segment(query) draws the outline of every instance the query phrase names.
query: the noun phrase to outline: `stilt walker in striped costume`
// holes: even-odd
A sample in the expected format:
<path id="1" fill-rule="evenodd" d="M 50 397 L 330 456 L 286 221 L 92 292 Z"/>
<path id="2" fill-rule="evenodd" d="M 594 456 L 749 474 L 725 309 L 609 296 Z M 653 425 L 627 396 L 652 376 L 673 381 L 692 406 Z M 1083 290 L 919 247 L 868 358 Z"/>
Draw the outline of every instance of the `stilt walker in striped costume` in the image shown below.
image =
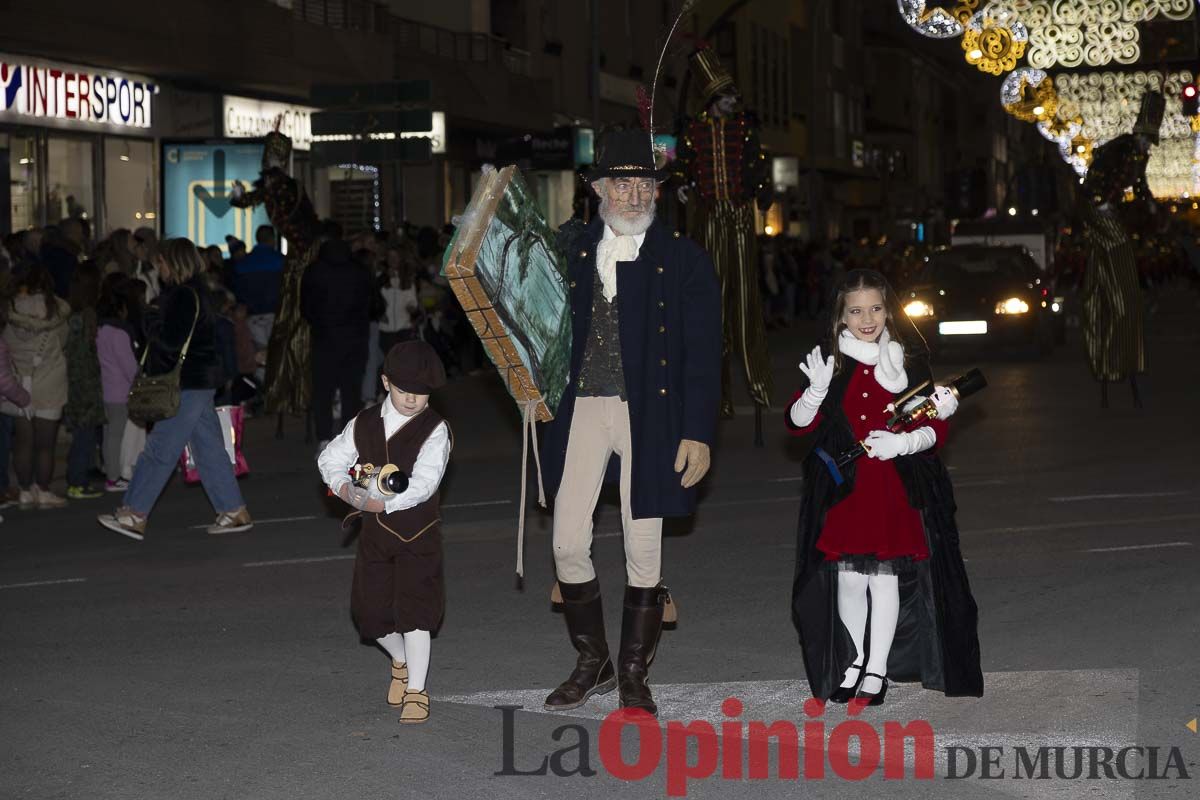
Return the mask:
<path id="1" fill-rule="evenodd" d="M 1136 376 L 1145 370 L 1143 304 L 1133 244 L 1128 227 L 1140 209 L 1156 210 L 1145 176 L 1150 146 L 1158 143 L 1165 102 L 1161 94 L 1148 90 L 1143 96 L 1139 115 L 1133 133 L 1120 136 L 1097 149 L 1085 181 L 1079 204 L 1088 242 L 1088 260 L 1084 280 L 1083 319 L 1087 354 L 1094 375 L 1101 383 L 1101 406 L 1108 407 L 1108 383 L 1129 379 L 1135 407 L 1142 407 Z M 1135 205 L 1123 203 L 1127 187 L 1132 187 Z"/>
<path id="2" fill-rule="evenodd" d="M 687 204 L 689 187 L 699 195 L 689 215 L 688 230 L 713 259 L 721 285 L 723 324 L 722 392 L 721 413 L 726 418 L 734 416 L 731 389 L 731 359 L 736 355 L 744 366 L 747 383 L 761 421 L 761 409 L 770 405 L 772 382 L 760 293 L 754 203 L 763 211 L 772 203 L 772 188 L 767 173 L 768 163 L 759 145 L 756 120 L 740 106 L 740 99 L 732 78 L 711 49 L 704 47 L 691 55 L 691 64 L 706 108 L 685 125 L 679 142 L 674 172 L 686 183 L 678 190 L 679 199 Z"/>

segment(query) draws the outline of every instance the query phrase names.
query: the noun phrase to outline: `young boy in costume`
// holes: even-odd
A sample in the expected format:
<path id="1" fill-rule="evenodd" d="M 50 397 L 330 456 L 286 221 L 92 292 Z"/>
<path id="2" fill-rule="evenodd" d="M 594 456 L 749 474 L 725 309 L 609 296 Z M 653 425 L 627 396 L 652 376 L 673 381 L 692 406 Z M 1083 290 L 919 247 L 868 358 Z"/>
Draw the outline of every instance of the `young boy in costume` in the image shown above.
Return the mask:
<path id="1" fill-rule="evenodd" d="M 430 701 L 426 688 L 432 633 L 438 629 L 444 612 L 444 581 L 438 488 L 445 471 L 453 441 L 449 425 L 428 405 L 429 393 L 445 384 L 445 370 L 434 349 L 421 340 L 397 343 L 386 356 L 382 380 L 387 399 L 360 412 L 322 452 L 317 462 L 324 482 L 362 518 L 352 588 L 351 613 L 362 637 L 376 641 L 392 658 L 388 705 L 400 708 L 401 723 L 420 723 L 429 719 Z M 395 469 L 407 477 L 407 488 L 389 487 L 387 476 Z"/>

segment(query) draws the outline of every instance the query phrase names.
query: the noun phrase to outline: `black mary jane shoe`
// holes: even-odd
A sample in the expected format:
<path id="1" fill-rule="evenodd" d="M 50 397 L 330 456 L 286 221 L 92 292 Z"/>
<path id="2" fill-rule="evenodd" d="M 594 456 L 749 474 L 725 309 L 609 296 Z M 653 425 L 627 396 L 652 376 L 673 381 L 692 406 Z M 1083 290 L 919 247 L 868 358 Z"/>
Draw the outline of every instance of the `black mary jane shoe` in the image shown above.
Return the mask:
<path id="1" fill-rule="evenodd" d="M 858 690 L 864 678 L 863 671 L 864 665 L 851 665 L 851 668 L 859 670 L 859 677 L 851 687 L 839 687 L 828 699 L 829 702 L 841 704 L 846 704 L 857 695 Z"/>
<path id="2" fill-rule="evenodd" d="M 866 677 L 876 677 L 881 679 L 882 683 L 881 687 L 878 693 L 867 693 L 860 690 L 854 698 L 854 702 L 862 706 L 878 706 L 883 704 L 886 695 L 889 681 L 886 676 L 868 672 L 863 674 L 863 680 Z"/>

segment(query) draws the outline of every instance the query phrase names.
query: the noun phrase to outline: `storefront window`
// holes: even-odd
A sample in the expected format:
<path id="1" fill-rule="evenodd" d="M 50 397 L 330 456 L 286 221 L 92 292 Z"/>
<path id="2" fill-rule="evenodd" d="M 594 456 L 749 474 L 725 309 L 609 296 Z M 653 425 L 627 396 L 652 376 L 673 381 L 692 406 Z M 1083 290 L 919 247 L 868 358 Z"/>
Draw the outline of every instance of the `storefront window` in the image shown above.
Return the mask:
<path id="1" fill-rule="evenodd" d="M 95 211 L 92 207 L 95 197 L 93 167 L 93 142 L 84 140 L 50 137 L 47 143 L 47 221 L 52 224 L 67 218 L 92 219 Z"/>
<path id="2" fill-rule="evenodd" d="M 0 217 L 0 233 L 7 233 L 37 226 L 39 222 L 38 205 L 39 195 L 37 183 L 36 144 L 35 137 L 0 133 L 0 199 L 4 200 L 4 211 Z"/>
<path id="3" fill-rule="evenodd" d="M 110 231 L 120 228 L 134 230 L 140 227 L 148 227 L 158 231 L 158 187 L 155 178 L 155 148 L 152 142 L 124 138 L 106 137 L 104 143 L 104 178 L 105 227 Z"/>

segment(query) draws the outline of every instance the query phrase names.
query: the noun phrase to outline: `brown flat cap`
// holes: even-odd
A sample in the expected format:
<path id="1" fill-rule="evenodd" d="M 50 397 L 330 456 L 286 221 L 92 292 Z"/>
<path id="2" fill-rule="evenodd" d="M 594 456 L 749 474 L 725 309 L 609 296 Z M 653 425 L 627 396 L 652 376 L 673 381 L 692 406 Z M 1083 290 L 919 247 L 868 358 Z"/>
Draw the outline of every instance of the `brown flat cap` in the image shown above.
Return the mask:
<path id="1" fill-rule="evenodd" d="M 426 342 L 419 340 L 399 342 L 391 348 L 385 359 L 383 373 L 392 385 L 403 391 L 426 395 L 443 386 L 446 381 L 444 366 L 435 350 Z"/>

